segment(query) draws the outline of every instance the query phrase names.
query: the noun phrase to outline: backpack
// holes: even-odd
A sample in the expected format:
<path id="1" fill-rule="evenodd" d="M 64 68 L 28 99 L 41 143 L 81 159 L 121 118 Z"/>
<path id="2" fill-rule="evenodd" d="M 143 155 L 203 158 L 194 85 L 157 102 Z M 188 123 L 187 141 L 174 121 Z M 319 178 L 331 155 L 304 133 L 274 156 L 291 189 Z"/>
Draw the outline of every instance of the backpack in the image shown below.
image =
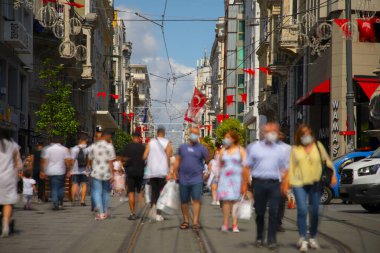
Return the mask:
<path id="1" fill-rule="evenodd" d="M 79 152 L 77 157 L 78 165 L 79 168 L 82 168 L 87 166 L 87 156 L 84 151 L 84 148 L 80 148 L 79 146 Z"/>

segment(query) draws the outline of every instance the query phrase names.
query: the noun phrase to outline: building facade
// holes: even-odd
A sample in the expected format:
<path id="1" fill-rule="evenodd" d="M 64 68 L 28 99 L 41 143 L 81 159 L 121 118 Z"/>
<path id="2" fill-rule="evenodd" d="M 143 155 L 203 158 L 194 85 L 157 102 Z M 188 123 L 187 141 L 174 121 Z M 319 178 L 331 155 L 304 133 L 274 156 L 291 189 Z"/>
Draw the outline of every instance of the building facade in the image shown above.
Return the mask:
<path id="1" fill-rule="evenodd" d="M 33 12 L 23 4 L 18 9 L 14 9 L 13 0 L 7 0 L 0 5 L 0 100 L 0 125 L 13 129 L 16 134 L 13 138 L 18 142 L 21 147 L 22 154 L 27 153 L 29 144 L 30 134 L 28 130 L 29 123 L 28 114 L 29 107 L 28 100 L 28 91 L 33 81 L 31 72 L 33 71 Z"/>

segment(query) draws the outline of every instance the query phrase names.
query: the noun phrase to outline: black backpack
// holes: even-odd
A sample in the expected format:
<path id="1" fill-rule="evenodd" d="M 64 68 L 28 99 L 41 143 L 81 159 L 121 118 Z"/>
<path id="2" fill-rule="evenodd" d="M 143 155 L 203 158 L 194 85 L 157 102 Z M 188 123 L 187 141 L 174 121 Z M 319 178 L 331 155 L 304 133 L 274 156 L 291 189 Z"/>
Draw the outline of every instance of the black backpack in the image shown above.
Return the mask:
<path id="1" fill-rule="evenodd" d="M 79 168 L 82 168 L 87 166 L 87 156 L 84 151 L 84 148 L 80 148 L 79 146 L 79 152 L 77 157 L 78 165 Z"/>

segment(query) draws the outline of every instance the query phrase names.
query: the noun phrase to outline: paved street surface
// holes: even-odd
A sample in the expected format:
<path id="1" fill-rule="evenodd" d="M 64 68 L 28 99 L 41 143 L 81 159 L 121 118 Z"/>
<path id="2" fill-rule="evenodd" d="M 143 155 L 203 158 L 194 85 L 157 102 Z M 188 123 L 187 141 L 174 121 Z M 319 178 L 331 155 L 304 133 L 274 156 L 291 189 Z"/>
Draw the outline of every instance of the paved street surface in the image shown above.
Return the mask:
<path id="1" fill-rule="evenodd" d="M 182 218 L 178 215 L 166 216 L 165 222 L 154 222 L 147 220 L 131 222 L 127 220 L 129 207 L 127 202 L 119 202 L 117 197 L 111 201 L 113 217 L 105 221 L 95 221 L 89 207 L 72 206 L 67 202 L 64 211 L 55 212 L 50 210 L 50 204 L 34 204 L 34 211 L 24 211 L 18 205 L 14 215 L 16 221 L 16 234 L 9 238 L 0 240 L 0 253 L 39 253 L 52 252 L 56 253 L 65 252 L 108 252 L 112 253 L 127 252 L 165 252 L 182 253 L 205 252 L 230 253 L 237 252 L 241 253 L 250 252 L 268 252 L 266 248 L 260 249 L 254 248 L 255 229 L 254 220 L 240 222 L 241 233 L 237 234 L 219 232 L 222 219 L 222 215 L 218 207 L 209 206 L 210 199 L 207 195 L 204 199 L 201 219 L 203 230 L 199 235 L 190 230 L 182 231 L 178 228 Z M 380 214 L 370 214 L 366 212 L 358 205 L 342 205 L 337 199 L 334 204 L 324 207 L 322 211 L 321 232 L 319 239 L 323 252 L 339 252 L 378 253 L 380 248 Z M 287 210 L 284 225 L 286 232 L 279 234 L 278 239 L 280 246 L 277 252 L 297 252 L 295 244 L 298 238 L 295 222 L 296 216 L 295 210 Z"/>

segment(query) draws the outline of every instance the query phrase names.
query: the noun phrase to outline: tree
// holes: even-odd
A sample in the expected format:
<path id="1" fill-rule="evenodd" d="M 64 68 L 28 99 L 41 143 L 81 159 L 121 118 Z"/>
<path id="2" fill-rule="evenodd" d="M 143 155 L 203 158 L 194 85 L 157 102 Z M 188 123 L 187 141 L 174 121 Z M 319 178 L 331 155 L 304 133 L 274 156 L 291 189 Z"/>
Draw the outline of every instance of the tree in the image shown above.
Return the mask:
<path id="1" fill-rule="evenodd" d="M 126 132 L 124 130 L 118 129 L 115 133 L 114 137 L 113 138 L 113 143 L 116 152 L 122 152 L 127 144 L 131 142 L 131 136 Z"/>
<path id="2" fill-rule="evenodd" d="M 208 164 L 209 160 L 210 160 L 214 157 L 216 148 L 215 145 L 212 140 L 210 136 L 206 136 L 200 140 L 200 143 L 206 147 L 209 153 L 209 157 L 208 161 L 206 161 Z"/>
<path id="3" fill-rule="evenodd" d="M 68 135 L 76 133 L 78 129 L 79 124 L 75 116 L 75 110 L 71 102 L 72 86 L 69 84 L 65 84 L 60 80 L 60 76 L 63 70 L 63 65 L 54 65 L 51 59 L 46 59 L 43 64 L 44 68 L 39 73 L 39 77 L 44 83 L 44 85 L 50 92 L 45 95 L 46 100 L 35 113 L 37 117 L 37 131 L 45 131 L 48 135 L 50 137 L 56 136 L 61 137 L 65 140 L 67 139 Z"/>
<path id="4" fill-rule="evenodd" d="M 246 134 L 246 130 L 243 124 L 237 119 L 232 118 L 230 119 L 225 120 L 217 127 L 216 132 L 217 140 L 218 142 L 222 142 L 226 133 L 231 130 L 234 130 L 239 135 L 240 139 L 240 143 L 243 147 L 245 144 Z"/>

